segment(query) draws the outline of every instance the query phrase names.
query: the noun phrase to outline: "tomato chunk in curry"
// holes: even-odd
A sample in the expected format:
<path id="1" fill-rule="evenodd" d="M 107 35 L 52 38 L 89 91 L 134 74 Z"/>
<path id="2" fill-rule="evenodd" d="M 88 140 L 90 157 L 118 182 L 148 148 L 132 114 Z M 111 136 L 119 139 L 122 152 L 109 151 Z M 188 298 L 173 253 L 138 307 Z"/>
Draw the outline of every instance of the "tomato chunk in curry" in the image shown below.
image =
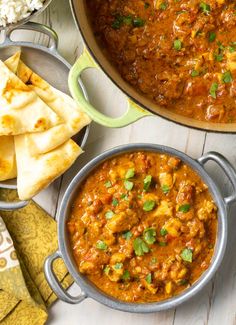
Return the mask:
<path id="1" fill-rule="evenodd" d="M 107 56 L 118 69 L 124 79 L 142 93 L 159 105 L 176 113 L 199 120 L 228 123 L 236 122 L 236 5 L 234 0 L 99 0 L 86 0 L 88 11 L 93 29 L 98 41 L 104 49 Z"/>
<path id="2" fill-rule="evenodd" d="M 163 300 L 179 293 L 193 284 L 208 267 L 213 254 L 217 229 L 217 209 L 207 188 L 196 172 L 177 158 L 162 154 L 147 152 L 136 152 L 124 154 L 106 161 L 95 170 L 85 181 L 80 188 L 74 203 L 67 225 L 70 242 L 74 257 L 79 271 L 87 276 L 96 286 L 109 295 L 126 302 L 151 302 Z"/>

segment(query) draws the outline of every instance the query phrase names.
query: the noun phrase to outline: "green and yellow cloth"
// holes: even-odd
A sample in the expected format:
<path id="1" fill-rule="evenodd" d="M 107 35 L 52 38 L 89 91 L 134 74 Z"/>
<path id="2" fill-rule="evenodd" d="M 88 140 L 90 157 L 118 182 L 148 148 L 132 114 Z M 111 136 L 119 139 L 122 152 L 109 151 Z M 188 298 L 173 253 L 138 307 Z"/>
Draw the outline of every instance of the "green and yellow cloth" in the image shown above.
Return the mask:
<path id="1" fill-rule="evenodd" d="M 0 325 L 40 325 L 45 324 L 47 317 L 47 309 L 56 299 L 44 276 L 43 267 L 45 258 L 57 250 L 57 233 L 56 222 L 43 210 L 35 203 L 32 200 L 25 208 L 15 211 L 8 212 L 0 211 Z M 62 285 L 66 288 L 71 285 L 72 281 L 61 259 L 55 262 L 54 270 Z M 15 201 L 17 197 L 16 191 L 0 190 L 0 200 L 9 201 Z"/>

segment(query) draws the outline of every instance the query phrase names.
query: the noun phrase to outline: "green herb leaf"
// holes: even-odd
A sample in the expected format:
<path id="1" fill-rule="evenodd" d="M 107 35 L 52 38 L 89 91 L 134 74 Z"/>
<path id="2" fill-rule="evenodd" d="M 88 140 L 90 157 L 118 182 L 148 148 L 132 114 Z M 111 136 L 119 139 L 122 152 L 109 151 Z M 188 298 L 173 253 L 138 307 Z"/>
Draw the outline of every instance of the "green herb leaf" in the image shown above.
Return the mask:
<path id="1" fill-rule="evenodd" d="M 210 5 L 204 2 L 201 2 L 199 6 L 203 13 L 208 14 L 209 14 L 211 10 Z"/>
<path id="2" fill-rule="evenodd" d="M 213 82 L 210 88 L 210 92 L 211 98 L 212 96 L 215 100 L 217 96 L 218 84 L 219 83 Z"/>
<path id="3" fill-rule="evenodd" d="M 115 198 L 113 198 L 112 203 L 112 204 L 115 208 L 119 203 L 119 201 Z"/>
<path id="4" fill-rule="evenodd" d="M 177 38 L 174 42 L 173 46 L 175 50 L 180 51 L 182 47 L 182 42 L 178 39 Z"/>
<path id="5" fill-rule="evenodd" d="M 111 180 L 110 182 L 109 180 L 104 183 L 104 184 L 106 188 L 108 188 L 112 187 L 112 185 Z"/>
<path id="6" fill-rule="evenodd" d="M 167 246 L 167 242 L 160 242 L 158 243 L 160 247 L 161 245 L 162 247 Z"/>
<path id="7" fill-rule="evenodd" d="M 233 79 L 230 71 L 227 71 L 223 73 L 222 77 L 222 81 L 225 83 L 229 83 L 233 81 Z"/>
<path id="8" fill-rule="evenodd" d="M 178 210 L 179 211 L 185 213 L 187 213 L 190 209 L 190 204 L 183 204 L 185 205 L 181 205 Z"/>
<path id="9" fill-rule="evenodd" d="M 128 270 L 125 270 L 122 276 L 122 280 L 126 281 L 130 279 L 130 274 Z"/>
<path id="10" fill-rule="evenodd" d="M 106 266 L 103 271 L 104 271 L 105 274 L 108 275 L 110 271 L 110 268 L 107 264 Z"/>
<path id="11" fill-rule="evenodd" d="M 124 185 L 126 189 L 126 190 L 131 191 L 133 189 L 134 183 L 130 181 L 126 180 L 124 181 Z"/>
<path id="12" fill-rule="evenodd" d="M 209 35 L 209 39 L 208 37 L 209 41 L 210 42 L 214 42 L 214 41 L 216 38 L 216 33 L 214 32 L 210 32 Z"/>
<path id="13" fill-rule="evenodd" d="M 180 285 L 187 285 L 189 283 L 187 279 L 182 279 L 178 281 L 177 284 Z"/>
<path id="14" fill-rule="evenodd" d="M 169 5 L 165 2 L 164 2 L 160 4 L 159 8 L 162 10 L 166 10 L 168 6 Z"/>
<path id="15" fill-rule="evenodd" d="M 164 236 L 168 234 L 168 232 L 165 228 L 161 228 L 160 233 L 161 236 Z"/>
<path id="16" fill-rule="evenodd" d="M 114 266 L 115 271 L 116 270 L 119 270 L 123 268 L 123 263 L 116 263 Z"/>
<path id="17" fill-rule="evenodd" d="M 106 212 L 105 215 L 105 216 L 107 220 L 111 219 L 114 215 L 114 212 L 110 210 Z"/>
<path id="18" fill-rule="evenodd" d="M 101 250 L 106 250 L 108 248 L 107 244 L 103 241 L 99 240 L 98 242 L 97 240 L 96 247 L 97 248 Z"/>
<path id="19" fill-rule="evenodd" d="M 157 263 L 157 259 L 158 258 L 154 257 L 151 259 L 151 264 L 156 264 Z"/>
<path id="20" fill-rule="evenodd" d="M 143 237 L 146 243 L 150 245 L 154 243 L 155 243 L 156 239 L 156 230 L 153 228 L 148 228 L 146 229 L 145 229 L 143 233 Z"/>
<path id="21" fill-rule="evenodd" d="M 147 253 L 149 252 L 149 248 L 145 242 L 139 237 L 137 237 L 133 242 L 133 247 L 136 255 L 138 256 L 142 256 L 145 254 L 143 253 Z"/>
<path id="22" fill-rule="evenodd" d="M 192 258 L 193 254 L 191 249 L 185 248 L 181 253 L 180 255 L 183 260 L 187 262 L 191 262 L 190 263 L 192 262 Z"/>
<path id="23" fill-rule="evenodd" d="M 149 191 L 148 190 L 151 184 L 152 180 L 152 176 L 151 175 L 147 175 L 144 180 L 144 184 L 143 187 L 145 191 Z"/>
<path id="24" fill-rule="evenodd" d="M 138 18 L 134 18 L 133 21 L 133 26 L 136 27 L 143 27 L 145 25 L 145 21 L 141 18 L 137 17 Z"/>
<path id="25" fill-rule="evenodd" d="M 215 52 L 214 57 L 217 62 L 219 62 L 223 61 L 223 54 L 222 53 L 216 54 Z"/>
<path id="26" fill-rule="evenodd" d="M 191 75 L 193 77 L 199 76 L 199 71 L 195 70 L 192 70 Z"/>
<path id="27" fill-rule="evenodd" d="M 161 188 L 164 194 L 168 194 L 170 190 L 170 189 L 168 185 L 163 185 L 162 188 Z"/>
<path id="28" fill-rule="evenodd" d="M 148 200 L 144 202 L 143 206 L 143 210 L 147 212 L 152 211 L 154 208 L 156 204 L 157 203 L 153 200 Z"/>
<path id="29" fill-rule="evenodd" d="M 127 202 L 128 198 L 128 195 L 127 194 L 123 194 L 119 197 L 122 199 L 126 200 Z"/>
<path id="30" fill-rule="evenodd" d="M 130 240 L 133 235 L 131 231 L 128 231 L 124 233 L 123 232 L 122 236 L 124 239 L 129 240 Z"/>
<path id="31" fill-rule="evenodd" d="M 133 178 L 135 174 L 135 170 L 136 169 L 132 168 L 130 169 L 126 172 L 125 179 Z"/>
<path id="32" fill-rule="evenodd" d="M 150 272 L 146 277 L 145 279 L 148 284 L 151 284 L 152 282 L 152 276 Z"/>

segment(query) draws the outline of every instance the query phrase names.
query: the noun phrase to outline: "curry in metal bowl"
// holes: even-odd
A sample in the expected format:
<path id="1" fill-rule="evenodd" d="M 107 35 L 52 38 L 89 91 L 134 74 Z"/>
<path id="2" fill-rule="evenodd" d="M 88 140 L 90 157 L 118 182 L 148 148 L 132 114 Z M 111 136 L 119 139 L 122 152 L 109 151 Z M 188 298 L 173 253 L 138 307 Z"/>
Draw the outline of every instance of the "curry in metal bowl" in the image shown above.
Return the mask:
<path id="1" fill-rule="evenodd" d="M 202 121 L 224 123 L 236 122 L 236 12 L 235 1 L 230 0 L 107 0 L 86 0 L 88 12 L 93 30 L 98 42 L 104 50 L 107 57 L 119 71 L 124 79 L 156 104 L 180 115 Z"/>
<path id="2" fill-rule="evenodd" d="M 79 272 L 83 274 L 100 289 L 107 294 L 123 301 L 136 303 L 155 302 L 167 299 L 178 294 L 193 284 L 204 272 L 210 265 L 216 240 L 217 226 L 217 208 L 207 187 L 196 172 L 177 157 L 151 152 L 125 153 L 104 162 L 88 176 L 79 189 L 73 205 L 71 215 L 67 222 L 67 226 L 70 244 Z"/>

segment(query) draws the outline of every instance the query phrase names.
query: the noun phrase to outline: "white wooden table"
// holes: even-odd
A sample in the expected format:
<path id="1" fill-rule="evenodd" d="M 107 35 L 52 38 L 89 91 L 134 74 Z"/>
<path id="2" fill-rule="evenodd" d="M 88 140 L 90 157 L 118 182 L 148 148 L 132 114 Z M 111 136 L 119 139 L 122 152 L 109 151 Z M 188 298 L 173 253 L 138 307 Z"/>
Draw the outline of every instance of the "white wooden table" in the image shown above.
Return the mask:
<path id="1" fill-rule="evenodd" d="M 79 305 L 74 306 L 58 301 L 53 306 L 49 311 L 48 325 L 118 325 L 122 324 L 131 325 L 157 324 L 170 325 L 204 325 L 208 324 L 213 325 L 222 324 L 229 325 L 236 324 L 236 223 L 235 207 L 230 208 L 229 218 L 229 236 L 227 250 L 221 267 L 212 281 L 200 294 L 189 302 L 175 309 L 155 314 L 129 314 L 112 310 L 92 300 L 88 299 Z M 148 117 L 124 129 L 107 129 L 96 124 L 92 125 L 85 152 L 66 175 L 37 196 L 36 201 L 54 217 L 61 198 L 68 183 L 80 168 L 88 161 L 99 153 L 109 148 L 122 144 L 134 142 L 151 142 L 170 146 L 185 152 L 196 159 L 209 150 L 213 150 L 223 153 L 236 167 L 236 135 L 213 134 L 189 129 L 164 120 L 158 117 Z M 60 53 L 72 64 L 82 50 L 83 43 L 74 23 L 67 0 L 54 0 L 53 4 L 36 20 L 54 28 L 60 38 L 59 49 Z M 126 110 L 126 103 L 124 95 L 110 82 L 106 76 L 97 71 L 90 70 L 85 73 L 83 79 L 86 86 L 92 103 L 102 111 L 107 113 L 115 110 L 117 115 Z M 46 36 L 21 31 L 16 33 L 16 39 L 26 39 L 47 44 L 48 40 Z M 224 190 L 229 190 L 228 180 L 219 171 L 216 167 L 210 164 L 209 169 Z M 70 288 L 70 293 L 75 294 L 79 291 L 75 285 Z"/>

